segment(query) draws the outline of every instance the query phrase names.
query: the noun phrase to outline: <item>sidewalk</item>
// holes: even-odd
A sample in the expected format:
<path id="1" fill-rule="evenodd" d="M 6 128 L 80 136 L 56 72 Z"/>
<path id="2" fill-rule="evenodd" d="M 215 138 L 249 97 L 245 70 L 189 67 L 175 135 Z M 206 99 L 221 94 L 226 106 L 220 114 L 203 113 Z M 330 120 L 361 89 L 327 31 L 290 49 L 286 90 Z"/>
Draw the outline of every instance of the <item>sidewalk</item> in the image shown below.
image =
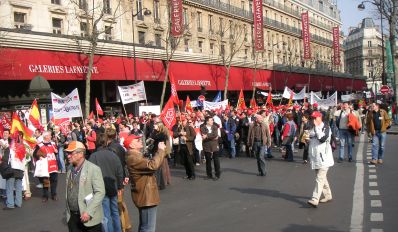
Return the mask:
<path id="1" fill-rule="evenodd" d="M 398 135 L 398 125 L 393 125 L 388 131 L 387 129 L 387 134 L 389 134 Z"/>

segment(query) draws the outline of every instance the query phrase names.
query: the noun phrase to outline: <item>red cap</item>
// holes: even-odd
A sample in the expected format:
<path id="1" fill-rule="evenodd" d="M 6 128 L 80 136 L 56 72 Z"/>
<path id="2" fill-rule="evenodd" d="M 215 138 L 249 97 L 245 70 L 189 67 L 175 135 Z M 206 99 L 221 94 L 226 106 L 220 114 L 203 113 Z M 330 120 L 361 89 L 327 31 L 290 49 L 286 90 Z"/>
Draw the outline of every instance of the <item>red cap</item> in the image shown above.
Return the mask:
<path id="1" fill-rule="evenodd" d="M 322 114 L 318 111 L 314 111 L 311 115 L 311 117 L 315 118 L 322 117 Z"/>
<path id="2" fill-rule="evenodd" d="M 129 149 L 129 146 L 134 139 L 138 139 L 142 137 L 143 136 L 130 135 L 126 137 L 123 143 L 124 147 L 127 149 Z"/>
<path id="3" fill-rule="evenodd" d="M 300 108 L 300 105 L 294 105 L 293 108 L 298 109 Z"/>
<path id="4" fill-rule="evenodd" d="M 314 103 L 313 105 L 314 107 L 318 107 L 318 103 Z"/>

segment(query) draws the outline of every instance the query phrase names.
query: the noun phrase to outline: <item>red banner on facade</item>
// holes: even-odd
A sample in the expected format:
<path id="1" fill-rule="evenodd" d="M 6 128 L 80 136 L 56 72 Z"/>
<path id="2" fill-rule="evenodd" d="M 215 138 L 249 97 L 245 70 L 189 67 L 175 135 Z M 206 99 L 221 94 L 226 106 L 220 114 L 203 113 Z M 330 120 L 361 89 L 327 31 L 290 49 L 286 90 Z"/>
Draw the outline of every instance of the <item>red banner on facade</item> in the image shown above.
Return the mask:
<path id="1" fill-rule="evenodd" d="M 333 49 L 334 53 L 333 60 L 334 65 L 340 65 L 340 50 L 339 33 L 339 27 L 333 27 Z"/>
<path id="2" fill-rule="evenodd" d="M 302 33 L 303 41 L 304 55 L 304 59 L 311 59 L 311 55 L 310 38 L 309 21 L 309 17 L 308 12 L 309 11 L 302 13 L 301 18 L 302 16 Z"/>
<path id="3" fill-rule="evenodd" d="M 262 0 L 253 0 L 253 11 L 254 31 L 254 35 L 255 49 L 256 51 L 260 51 L 264 50 L 264 42 L 263 23 L 263 11 Z"/>
<path id="4" fill-rule="evenodd" d="M 182 5 L 182 0 L 170 0 L 170 5 L 171 13 L 170 11 L 171 17 L 171 21 L 172 25 L 171 32 L 172 36 L 177 37 L 182 35 L 183 31 L 183 24 Z"/>

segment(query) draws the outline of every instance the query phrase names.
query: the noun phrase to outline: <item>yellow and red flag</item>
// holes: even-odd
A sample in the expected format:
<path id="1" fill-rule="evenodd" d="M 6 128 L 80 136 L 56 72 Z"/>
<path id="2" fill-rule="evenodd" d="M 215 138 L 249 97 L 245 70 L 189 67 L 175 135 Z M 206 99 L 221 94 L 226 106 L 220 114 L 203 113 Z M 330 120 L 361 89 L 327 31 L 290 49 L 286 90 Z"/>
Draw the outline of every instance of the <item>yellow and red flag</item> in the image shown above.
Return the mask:
<path id="1" fill-rule="evenodd" d="M 102 116 L 103 115 L 103 111 L 96 97 L 95 101 L 97 114 Z"/>
<path id="2" fill-rule="evenodd" d="M 293 101 L 294 93 L 291 89 L 290 92 L 290 96 L 289 101 L 287 106 L 290 107 L 291 106 Z"/>
<path id="3" fill-rule="evenodd" d="M 185 107 L 185 111 L 189 113 L 192 113 L 193 111 L 191 104 L 191 102 L 189 96 L 187 96 L 186 101 Z"/>
<path id="4" fill-rule="evenodd" d="M 35 98 L 31 106 L 29 116 L 29 120 L 33 126 L 37 129 L 43 130 L 42 129 L 42 127 L 40 118 L 40 114 L 38 104 L 36 99 Z"/>
<path id="5" fill-rule="evenodd" d="M 243 110 L 247 108 L 245 102 L 242 88 L 239 95 L 239 97 L 237 105 L 237 109 L 239 109 Z"/>
<path id="6" fill-rule="evenodd" d="M 22 121 L 19 117 L 16 112 L 14 112 L 12 118 L 12 122 L 10 134 L 14 135 L 18 132 L 21 132 L 23 135 L 23 139 L 31 145 L 36 144 L 36 140 L 33 136 L 33 131 L 28 128 Z"/>

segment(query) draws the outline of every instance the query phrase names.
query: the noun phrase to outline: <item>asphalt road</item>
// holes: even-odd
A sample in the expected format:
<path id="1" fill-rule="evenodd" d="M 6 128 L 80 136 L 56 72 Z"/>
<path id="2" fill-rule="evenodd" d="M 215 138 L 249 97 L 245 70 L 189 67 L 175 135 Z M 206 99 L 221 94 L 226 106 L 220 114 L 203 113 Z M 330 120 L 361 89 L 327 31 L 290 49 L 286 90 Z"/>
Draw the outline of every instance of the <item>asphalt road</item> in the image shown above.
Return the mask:
<path id="1" fill-rule="evenodd" d="M 398 147 L 398 136 L 389 135 L 386 148 L 385 163 L 381 166 L 369 168 L 366 162 L 367 143 L 357 141 L 354 152 L 363 145 L 363 153 L 359 154 L 365 161 L 358 163 L 364 167 L 364 175 L 360 177 L 364 182 L 362 190 L 364 198 L 358 199 L 353 195 L 354 191 L 355 178 L 358 167 L 357 162 L 350 163 L 346 162 L 336 164 L 330 170 L 328 176 L 333 195 L 333 201 L 322 205 L 315 209 L 308 206 L 306 202 L 312 194 L 315 183 L 315 173 L 311 170 L 309 165 L 302 164 L 301 157 L 302 149 L 295 153 L 295 162 L 290 163 L 281 160 L 280 152 L 274 152 L 275 158 L 267 163 L 268 173 L 266 177 L 256 176 L 257 170 L 255 159 L 242 157 L 234 159 L 222 158 L 221 163 L 222 172 L 220 181 L 204 180 L 205 172 L 205 165 L 197 166 L 197 179 L 193 181 L 184 180 L 185 171 L 182 167 L 172 169 L 172 184 L 165 189 L 161 191 L 161 203 L 158 209 L 157 231 L 162 232 L 188 231 L 193 232 L 249 232 L 272 231 L 295 232 L 350 231 L 354 197 L 359 202 L 363 201 L 362 217 L 363 221 L 361 231 L 372 231 L 372 229 L 381 229 L 381 231 L 397 231 L 398 221 L 395 217 L 398 213 L 398 203 L 394 198 L 397 194 L 397 187 L 395 179 L 398 173 L 396 151 Z M 31 200 L 25 201 L 22 208 L 11 211 L 0 210 L 0 231 L 27 231 L 31 232 L 58 231 L 66 231 L 64 210 L 65 206 L 65 174 L 60 174 L 58 188 L 60 201 L 55 202 L 41 203 L 40 190 L 32 186 L 33 196 Z M 130 193 L 126 190 L 125 197 L 136 232 L 138 222 L 138 213 L 132 202 Z M 376 190 L 375 187 L 369 187 L 369 182 L 375 182 L 368 178 L 376 172 L 377 176 L 379 195 L 370 195 L 370 190 Z M 372 207 L 371 200 L 378 200 L 382 201 L 382 207 Z M 376 215 L 377 220 L 382 212 L 383 221 L 371 221 L 371 214 L 374 220 Z M 371 172 L 367 169 L 376 169 Z"/>

